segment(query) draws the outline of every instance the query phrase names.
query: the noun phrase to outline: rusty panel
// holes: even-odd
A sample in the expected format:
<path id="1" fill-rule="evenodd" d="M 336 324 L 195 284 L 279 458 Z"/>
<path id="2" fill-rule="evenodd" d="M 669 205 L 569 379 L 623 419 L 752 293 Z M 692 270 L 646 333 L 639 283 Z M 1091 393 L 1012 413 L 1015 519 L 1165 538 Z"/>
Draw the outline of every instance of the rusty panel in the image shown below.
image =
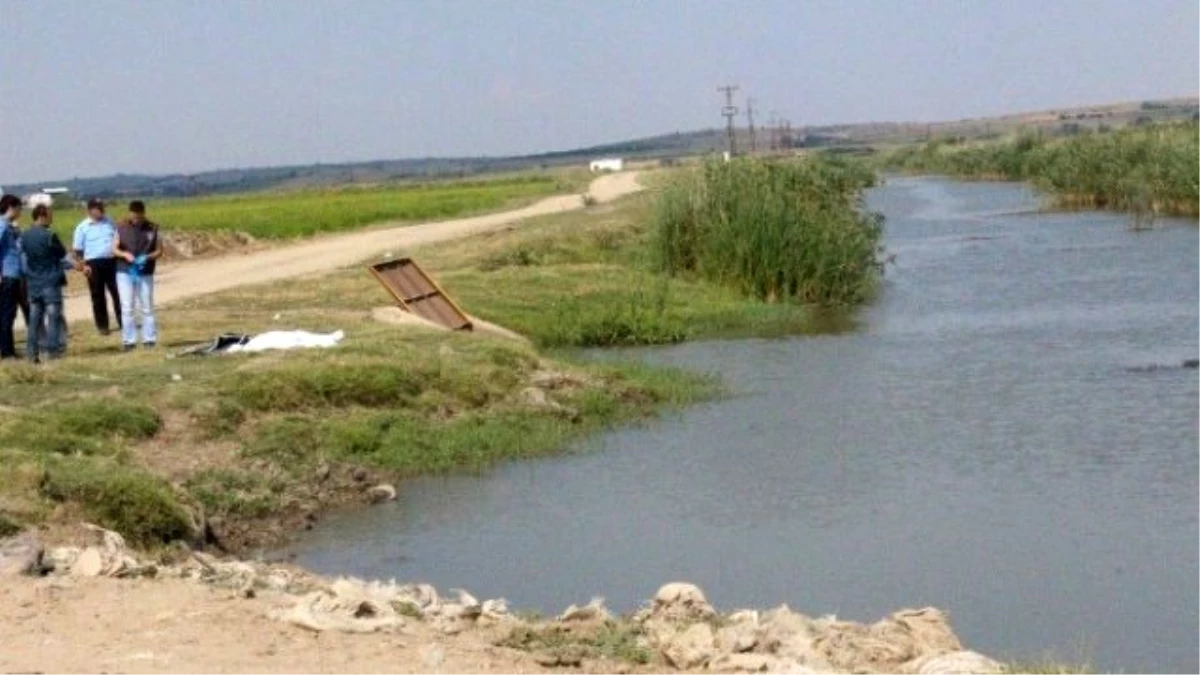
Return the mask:
<path id="1" fill-rule="evenodd" d="M 371 265 L 369 269 L 376 278 L 395 299 L 401 308 L 438 324 L 454 329 L 470 330 L 472 326 L 470 321 L 462 310 L 415 261 L 408 258 L 400 259 Z"/>

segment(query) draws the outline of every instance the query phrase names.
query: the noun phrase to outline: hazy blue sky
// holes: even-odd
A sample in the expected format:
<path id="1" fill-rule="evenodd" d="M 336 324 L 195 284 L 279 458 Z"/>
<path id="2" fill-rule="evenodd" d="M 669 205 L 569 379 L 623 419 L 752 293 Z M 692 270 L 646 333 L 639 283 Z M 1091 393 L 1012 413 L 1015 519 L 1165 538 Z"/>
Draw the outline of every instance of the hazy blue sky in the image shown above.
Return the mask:
<path id="1" fill-rule="evenodd" d="M 1078 104 L 1197 94 L 1199 13 L 1196 0 L 977 0 L 967 1 L 567 0 L 139 1 L 0 0 L 6 31 L 0 54 L 0 184 L 116 173 L 194 171 L 216 168 L 440 155 L 511 154 L 567 148 L 721 124 L 717 85 L 734 81 L 767 112 L 775 109 L 795 124 L 890 120 L 938 120 Z"/>

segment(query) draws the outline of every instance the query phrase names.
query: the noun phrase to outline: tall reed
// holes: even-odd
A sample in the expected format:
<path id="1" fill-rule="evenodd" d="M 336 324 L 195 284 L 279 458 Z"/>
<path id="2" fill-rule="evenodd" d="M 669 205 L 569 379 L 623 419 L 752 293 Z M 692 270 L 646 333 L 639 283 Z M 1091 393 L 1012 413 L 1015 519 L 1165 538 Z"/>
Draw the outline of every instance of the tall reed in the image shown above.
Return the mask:
<path id="1" fill-rule="evenodd" d="M 885 159 L 884 167 L 909 172 L 929 172 L 974 179 L 1029 180 L 1062 207 L 1096 208 L 1155 214 L 1196 215 L 1200 206 L 1200 126 L 1195 121 L 1125 128 L 1105 133 L 1088 133 L 1048 142 L 1041 135 L 1026 133 L 1000 143 L 958 144 L 939 140 L 899 150 Z"/>
<path id="2" fill-rule="evenodd" d="M 866 300 L 875 288 L 882 268 L 879 262 L 882 217 L 864 210 L 861 191 L 873 184 L 875 175 L 861 165 L 816 158 L 778 161 L 741 157 L 731 162 L 712 160 L 680 177 L 665 189 L 659 199 L 656 216 L 657 257 L 662 270 L 671 275 L 695 274 L 767 301 L 791 300 L 829 305 L 855 304 Z"/>

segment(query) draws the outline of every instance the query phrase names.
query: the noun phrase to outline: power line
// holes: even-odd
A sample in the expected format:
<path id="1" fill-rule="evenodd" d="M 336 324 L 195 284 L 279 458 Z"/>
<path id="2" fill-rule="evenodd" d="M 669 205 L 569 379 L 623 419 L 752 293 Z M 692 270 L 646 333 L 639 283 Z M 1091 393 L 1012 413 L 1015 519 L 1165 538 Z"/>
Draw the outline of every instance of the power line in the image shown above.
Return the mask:
<path id="1" fill-rule="evenodd" d="M 734 126 L 734 118 L 738 113 L 738 108 L 733 105 L 733 94 L 740 88 L 736 85 L 725 85 L 717 88 L 719 92 L 724 92 L 726 100 L 726 104 L 722 109 L 722 114 L 727 120 L 727 130 L 729 151 L 729 156 L 732 157 L 736 154 L 736 144 Z"/>

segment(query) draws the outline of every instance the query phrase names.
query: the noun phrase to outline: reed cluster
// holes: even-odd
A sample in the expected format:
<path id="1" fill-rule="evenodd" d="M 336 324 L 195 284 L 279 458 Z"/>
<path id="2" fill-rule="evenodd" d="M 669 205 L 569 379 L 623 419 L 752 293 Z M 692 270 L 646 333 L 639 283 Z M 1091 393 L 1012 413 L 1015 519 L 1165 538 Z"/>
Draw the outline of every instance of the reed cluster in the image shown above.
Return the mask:
<path id="1" fill-rule="evenodd" d="M 1051 198 L 1058 207 L 1095 208 L 1164 215 L 1196 215 L 1200 206 L 1200 127 L 1194 122 L 1129 127 L 1103 133 L 1088 133 L 1054 141 L 1028 132 L 998 143 L 960 144 L 939 140 L 898 150 L 884 160 L 884 168 L 909 172 L 928 172 L 970 179 L 1028 180 Z"/>
<path id="2" fill-rule="evenodd" d="M 824 158 L 781 159 L 740 158 L 730 162 L 712 160 L 686 173 L 665 187 L 658 201 L 656 216 L 656 252 L 660 269 L 671 276 L 692 275 L 733 288 L 760 300 L 839 305 L 857 304 L 871 297 L 880 276 L 882 216 L 867 212 L 862 201 L 863 190 L 874 184 L 874 174 L 863 165 Z"/>

